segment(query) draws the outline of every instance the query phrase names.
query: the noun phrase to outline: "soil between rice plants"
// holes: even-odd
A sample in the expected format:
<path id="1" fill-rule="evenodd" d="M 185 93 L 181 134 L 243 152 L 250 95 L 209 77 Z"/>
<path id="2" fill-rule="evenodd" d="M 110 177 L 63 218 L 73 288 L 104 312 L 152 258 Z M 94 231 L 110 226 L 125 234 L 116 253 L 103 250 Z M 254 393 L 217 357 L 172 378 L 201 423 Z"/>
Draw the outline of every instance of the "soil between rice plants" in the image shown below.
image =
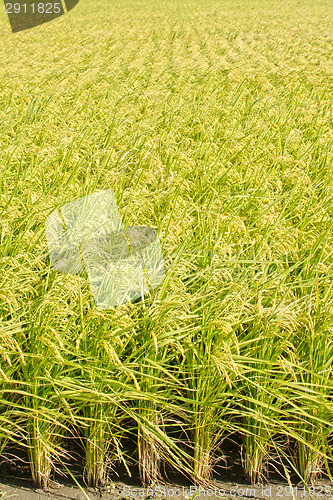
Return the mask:
<path id="1" fill-rule="evenodd" d="M 0 498 L 22 500 L 46 499 L 53 500 L 67 499 L 84 500 L 143 500 L 154 499 L 158 500 L 197 499 L 237 499 L 242 500 L 254 498 L 258 500 L 273 499 L 314 499 L 327 498 L 333 496 L 333 483 L 326 478 L 319 479 L 310 489 L 309 493 L 296 477 L 291 476 L 292 492 L 288 483 L 283 477 L 283 473 L 278 473 L 271 464 L 268 468 L 268 480 L 262 484 L 249 485 L 243 476 L 240 456 L 235 442 L 226 442 L 224 449 L 224 455 L 226 462 L 217 468 L 211 487 L 197 487 L 177 473 L 166 470 L 166 481 L 149 488 L 141 487 L 137 467 L 132 466 L 130 478 L 121 467 L 116 468 L 110 475 L 108 483 L 102 488 L 87 488 L 82 481 L 83 463 L 78 454 L 70 467 L 73 478 L 56 475 L 48 491 L 34 488 L 31 480 L 29 465 L 25 460 L 23 454 L 19 453 L 19 458 L 14 460 L 10 464 L 7 460 L 0 465 Z M 16 455 L 16 450 L 12 449 L 12 456 Z"/>
<path id="2" fill-rule="evenodd" d="M 0 480 L 0 498 L 23 500 L 45 499 L 54 500 L 67 499 L 84 500 L 88 498 L 92 500 L 102 499 L 107 500 L 161 499 L 170 500 L 195 498 L 200 499 L 208 498 L 213 500 L 218 498 L 243 500 L 251 498 L 261 500 L 268 499 L 293 498 L 287 482 L 273 480 L 262 485 L 251 486 L 240 482 L 213 480 L 213 488 L 209 490 L 195 491 L 194 486 L 190 491 L 190 486 L 186 487 L 178 484 L 161 485 L 155 494 L 151 494 L 149 490 L 119 482 L 112 483 L 99 491 L 91 488 L 84 488 L 85 494 L 75 485 L 61 485 L 49 491 L 45 491 L 33 488 L 29 479 L 6 478 Z M 319 480 L 314 487 L 311 494 L 301 485 L 293 485 L 294 499 L 312 499 L 329 498 L 332 494 L 332 483 L 327 480 Z"/>

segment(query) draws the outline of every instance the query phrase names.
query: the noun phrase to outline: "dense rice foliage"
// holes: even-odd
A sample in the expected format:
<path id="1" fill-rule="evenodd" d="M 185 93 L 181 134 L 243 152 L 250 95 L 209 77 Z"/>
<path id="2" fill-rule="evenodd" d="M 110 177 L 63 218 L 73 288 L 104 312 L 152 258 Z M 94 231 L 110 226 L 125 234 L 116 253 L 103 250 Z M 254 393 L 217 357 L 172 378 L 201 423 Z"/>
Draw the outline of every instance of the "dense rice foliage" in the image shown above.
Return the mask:
<path id="1" fill-rule="evenodd" d="M 286 477 L 295 469 L 304 481 L 311 481 L 330 464 L 333 423 L 332 378 L 333 340 L 333 240 L 332 101 L 333 79 L 332 12 L 329 0 L 271 1 L 193 0 L 82 0 L 71 13 L 41 27 L 12 35 L 5 14 L 1 13 L 0 128 L 1 165 L 0 344 L 0 451 L 4 454 L 15 443 L 28 449 L 34 483 L 46 486 L 54 469 L 68 463 L 69 438 L 80 439 L 85 455 L 85 481 L 94 486 L 106 481 L 109 468 L 137 460 L 143 484 L 158 480 L 165 461 L 197 482 L 210 481 L 214 465 L 223 458 L 224 439 L 228 436 L 239 439 L 244 472 L 251 483 L 263 479 L 268 463 L 282 463 Z M 44 228 L 46 217 L 62 204 L 98 190 L 112 188 L 125 225 L 148 225 L 158 229 L 167 271 L 165 280 L 155 292 L 141 300 L 102 312 L 96 310 L 85 275 L 60 275 L 50 267 Z M 137 442 L 132 455 L 129 440 Z"/>

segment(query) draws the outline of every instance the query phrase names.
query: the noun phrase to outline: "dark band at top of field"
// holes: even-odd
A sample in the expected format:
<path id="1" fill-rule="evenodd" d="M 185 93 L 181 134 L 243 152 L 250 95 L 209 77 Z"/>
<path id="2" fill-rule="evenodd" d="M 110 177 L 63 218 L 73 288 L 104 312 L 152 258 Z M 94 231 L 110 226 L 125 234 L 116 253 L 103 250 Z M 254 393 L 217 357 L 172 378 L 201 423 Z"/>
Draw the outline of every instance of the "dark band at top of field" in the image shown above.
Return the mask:
<path id="1" fill-rule="evenodd" d="M 17 32 L 29 29 L 53 20 L 65 14 L 65 11 L 61 0 L 14 0 L 12 1 L 4 0 L 6 10 L 11 26 L 12 32 Z M 71 10 L 78 4 L 79 0 L 64 0 L 67 11 Z"/>

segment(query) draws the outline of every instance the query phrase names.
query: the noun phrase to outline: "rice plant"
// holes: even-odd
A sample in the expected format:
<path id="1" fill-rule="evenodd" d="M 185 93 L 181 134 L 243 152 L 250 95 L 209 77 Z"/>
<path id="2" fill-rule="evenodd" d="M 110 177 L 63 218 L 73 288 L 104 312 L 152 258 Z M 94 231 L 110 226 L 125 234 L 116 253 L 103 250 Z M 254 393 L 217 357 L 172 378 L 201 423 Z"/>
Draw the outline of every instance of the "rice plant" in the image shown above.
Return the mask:
<path id="1" fill-rule="evenodd" d="M 168 480 L 166 471 L 177 470 L 198 484 L 209 484 L 220 466 L 229 465 L 224 454 L 225 437 L 238 437 L 245 478 L 253 483 L 266 479 L 271 466 L 283 471 L 288 481 L 294 471 L 305 484 L 324 474 L 330 475 L 332 427 L 332 208 L 332 113 L 331 16 L 327 3 L 241 2 L 158 0 L 106 2 L 82 0 L 73 13 L 13 37 L 3 16 L 1 20 L 0 149 L 0 453 L 6 461 L 13 446 L 26 450 L 34 484 L 48 488 L 55 473 L 68 474 L 70 439 L 81 442 L 85 484 L 100 488 L 121 463 L 128 475 L 135 462 L 143 485 Z M 85 274 L 62 274 L 51 268 L 44 223 L 52 211 L 84 195 L 112 188 L 125 225 L 156 227 L 162 245 L 166 275 L 159 287 L 133 302 L 101 311 L 97 310 Z"/>

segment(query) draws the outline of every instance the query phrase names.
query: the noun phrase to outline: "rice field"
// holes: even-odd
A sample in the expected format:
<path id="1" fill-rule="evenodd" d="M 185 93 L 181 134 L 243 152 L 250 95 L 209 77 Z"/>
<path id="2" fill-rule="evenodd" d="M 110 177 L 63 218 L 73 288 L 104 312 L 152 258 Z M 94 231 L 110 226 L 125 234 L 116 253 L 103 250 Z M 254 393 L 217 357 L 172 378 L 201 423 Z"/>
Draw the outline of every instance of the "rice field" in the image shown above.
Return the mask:
<path id="1" fill-rule="evenodd" d="M 252 484 L 265 480 L 269 466 L 278 468 L 289 483 L 295 474 L 305 484 L 311 484 L 322 474 L 331 475 L 333 426 L 333 272 L 333 145 L 333 11 L 329 0 L 237 0 L 82 0 L 69 14 L 37 28 L 12 34 L 3 8 L 0 18 L 0 149 L 1 230 L 0 263 L 0 450 L 3 461 L 12 460 L 13 449 L 26 454 L 34 484 L 47 488 L 55 473 L 70 474 L 71 443 L 79 444 L 84 465 L 84 482 L 94 487 L 105 484 L 111 471 L 136 465 L 144 486 L 165 480 L 165 466 L 198 484 L 209 484 L 219 467 L 226 467 L 224 448 L 227 439 L 237 443 L 245 477 Z M 141 299 L 102 311 L 96 309 L 86 274 L 61 274 L 51 267 L 45 234 L 45 221 L 52 212 L 68 202 L 104 189 L 112 189 L 125 225 L 147 225 L 158 230 L 167 274 L 159 287 Z"/>

